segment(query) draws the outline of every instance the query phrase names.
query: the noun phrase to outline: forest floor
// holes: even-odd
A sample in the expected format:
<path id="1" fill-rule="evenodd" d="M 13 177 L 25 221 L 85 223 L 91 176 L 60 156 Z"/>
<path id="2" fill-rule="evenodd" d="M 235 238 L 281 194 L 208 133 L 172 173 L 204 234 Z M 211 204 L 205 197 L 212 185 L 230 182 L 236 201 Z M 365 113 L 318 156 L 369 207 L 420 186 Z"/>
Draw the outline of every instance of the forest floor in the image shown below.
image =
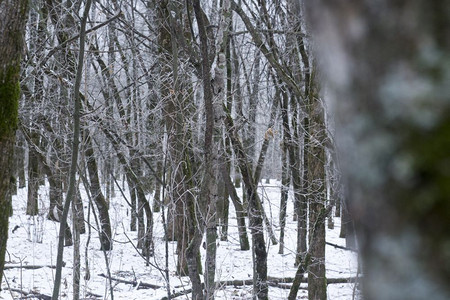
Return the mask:
<path id="1" fill-rule="evenodd" d="M 41 187 L 39 194 L 40 216 L 30 217 L 25 215 L 27 194 L 26 188 L 19 189 L 17 195 L 13 197 L 14 214 L 10 219 L 9 237 L 6 258 L 6 266 L 0 299 L 23 299 L 18 291 L 21 290 L 28 294 L 27 300 L 35 293 L 51 296 L 55 271 L 52 267 L 56 263 L 59 224 L 46 219 L 48 208 L 48 187 Z M 150 265 L 146 266 L 145 261 L 135 249 L 138 234 L 129 230 L 130 210 L 118 191 L 116 196 L 111 200 L 110 215 L 113 229 L 114 249 L 107 254 L 112 278 L 138 282 L 138 286 L 113 280 L 113 299 L 161 299 L 167 295 L 166 284 L 163 271 L 165 264 L 165 245 L 161 214 L 154 212 L 155 256 L 150 258 Z M 90 242 L 86 249 L 87 233 L 81 236 L 81 299 L 111 299 L 108 282 L 101 274 L 107 274 L 104 254 L 100 249 L 97 231 L 93 224 Z M 252 260 L 251 251 L 241 251 L 239 247 L 236 218 L 233 205 L 230 203 L 230 213 L 228 241 L 218 241 L 216 281 L 252 279 Z M 294 277 L 296 269 L 294 265 L 296 244 L 296 224 L 293 220 L 292 194 L 289 198 L 285 240 L 285 250 L 283 255 L 278 254 L 279 245 L 268 245 L 268 276 L 282 278 Z M 357 270 L 357 255 L 353 252 L 326 245 L 326 278 L 342 278 L 355 277 Z M 262 184 L 259 191 L 264 203 L 267 215 L 271 221 L 277 238 L 279 234 L 278 217 L 279 213 L 280 193 L 279 182 L 271 180 L 270 184 Z M 168 242 L 170 285 L 172 293 L 189 289 L 189 277 L 178 277 L 175 272 L 176 258 L 176 242 Z M 60 299 L 72 299 L 72 279 L 73 247 L 65 247 Z M 328 299 L 347 300 L 359 298 L 357 289 L 354 283 L 328 284 Z M 252 285 L 219 287 L 216 293 L 216 299 L 252 299 Z M 326 239 L 329 243 L 345 246 L 345 240 L 339 238 L 340 218 L 335 218 L 335 229 L 326 231 Z M 290 289 L 276 287 L 269 287 L 269 299 L 286 299 Z M 306 284 L 302 284 L 297 299 L 307 299 Z M 84 280 L 87 259 L 91 275 L 89 280 Z M 160 288 L 145 288 L 145 283 L 160 286 Z M 27 269 L 26 266 L 43 266 L 35 269 Z M 189 296 L 181 296 L 176 299 L 185 299 Z M 201 247 L 203 259 L 206 252 Z M 85 214 L 89 211 L 85 203 Z M 238 189 L 240 196 L 242 191 Z"/>

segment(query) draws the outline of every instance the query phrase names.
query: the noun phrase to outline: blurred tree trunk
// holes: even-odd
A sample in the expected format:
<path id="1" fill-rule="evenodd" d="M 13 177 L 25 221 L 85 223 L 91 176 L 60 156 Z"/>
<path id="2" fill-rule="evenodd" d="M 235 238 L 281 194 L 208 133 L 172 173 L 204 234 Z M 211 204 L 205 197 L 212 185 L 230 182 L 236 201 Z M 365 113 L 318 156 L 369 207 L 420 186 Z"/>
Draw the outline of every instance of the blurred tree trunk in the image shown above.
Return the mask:
<path id="1" fill-rule="evenodd" d="M 28 1 L 19 0 L 1 0 L 0 5 L 0 48 L 0 146 L 0 170 L 2 170 L 0 177 L 0 212 L 0 284 L 2 280 L 8 234 L 8 225 L 11 212 L 11 202 L 10 189 L 13 166 L 13 158 L 16 128 L 20 94 L 19 82 L 20 70 L 20 65 L 23 43 L 23 38 L 28 9 Z"/>
<path id="2" fill-rule="evenodd" d="M 363 289 L 364 299 L 450 299 L 450 262 L 449 258 L 450 233 L 450 172 L 450 91 L 448 83 L 450 76 L 450 2 L 434 0 L 394 1 L 337 1 L 322 0 L 308 2 L 310 20 L 317 36 L 318 52 L 324 54 L 323 69 L 329 77 L 330 95 L 335 101 L 337 120 L 337 140 L 340 144 L 344 180 L 348 191 L 347 201 L 361 238 L 360 242 L 364 274 Z"/>

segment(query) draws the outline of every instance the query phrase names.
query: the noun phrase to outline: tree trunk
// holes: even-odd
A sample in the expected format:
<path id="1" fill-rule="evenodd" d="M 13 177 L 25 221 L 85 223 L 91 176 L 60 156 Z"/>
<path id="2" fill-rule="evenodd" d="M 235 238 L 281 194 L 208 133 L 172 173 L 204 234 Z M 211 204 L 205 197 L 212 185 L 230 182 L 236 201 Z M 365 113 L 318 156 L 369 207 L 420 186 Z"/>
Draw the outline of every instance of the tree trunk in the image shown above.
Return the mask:
<path id="1" fill-rule="evenodd" d="M 23 38 L 27 16 L 28 6 L 28 1 L 19 0 L 21 1 L 0 1 L 0 8 L 0 49 L 0 142 L 0 170 L 2 170 L 0 177 L 0 207 L 5 208 L 0 210 L 0 284 L 2 280 L 8 233 L 8 226 L 11 209 L 11 202 L 10 189 L 13 166 L 13 158 L 16 128 L 20 94 L 19 84 L 21 53 L 22 55 Z"/>
<path id="2" fill-rule="evenodd" d="M 239 237 L 240 246 L 240 250 L 246 251 L 250 249 L 248 237 L 246 227 L 246 222 L 245 217 L 246 215 L 245 210 L 241 201 L 231 180 L 229 176 L 226 176 L 226 172 L 223 177 L 228 193 L 232 200 L 233 204 L 235 208 L 237 222 Z"/>
<path id="3" fill-rule="evenodd" d="M 34 147 L 29 147 L 28 156 L 28 190 L 27 205 L 26 214 L 32 216 L 36 216 L 38 213 L 38 197 L 39 181 L 39 177 L 38 156 Z M 36 133 L 32 133 L 32 143 L 38 144 L 38 138 Z"/>
<path id="4" fill-rule="evenodd" d="M 283 134 L 284 144 L 287 148 L 288 162 L 290 169 L 290 173 L 292 177 L 292 183 L 294 194 L 294 202 L 297 203 L 297 213 L 293 213 L 297 215 L 297 251 L 295 265 L 300 264 L 302 257 L 307 249 L 306 237 L 307 239 L 307 201 L 305 197 L 304 189 L 307 185 L 307 181 L 303 180 L 303 183 L 301 177 L 298 150 L 296 143 L 292 136 L 289 123 L 288 110 L 288 95 L 286 91 L 279 88 L 277 88 L 277 97 L 281 97 L 281 109 L 283 128 Z M 307 138 L 308 134 L 305 134 L 305 142 L 307 142 Z M 307 174 L 307 169 L 305 168 L 304 174 Z M 306 154 L 306 145 L 304 145 L 305 152 Z"/>
<path id="5" fill-rule="evenodd" d="M 79 217 L 76 216 L 80 214 L 79 208 L 75 201 L 73 201 L 72 204 L 73 226 L 73 243 L 74 241 L 73 248 L 73 266 L 72 270 L 73 274 L 72 278 L 73 282 L 73 300 L 80 300 L 80 283 L 81 267 L 80 244 L 80 230 Z M 74 199 L 78 198 L 78 196 Z"/>
<path id="6" fill-rule="evenodd" d="M 85 34 L 86 24 L 90 7 L 92 2 L 91 0 L 87 0 L 81 21 L 80 36 L 80 48 L 78 58 L 78 63 L 76 77 L 74 85 L 74 113 L 73 118 L 74 122 L 73 129 L 72 156 L 69 177 L 69 185 L 64 206 L 63 214 L 60 223 L 57 258 L 54 288 L 53 289 L 52 300 L 57 300 L 59 297 L 59 291 L 61 282 L 61 278 L 63 258 L 63 246 L 67 217 L 71 202 L 76 195 L 76 189 L 75 185 L 77 169 L 79 144 L 80 128 L 80 113 L 81 107 L 80 92 L 81 80 L 83 68 L 85 41 Z"/>
<path id="7" fill-rule="evenodd" d="M 218 193 L 219 197 L 218 206 L 217 208 L 219 224 L 218 225 L 220 232 L 220 240 L 223 241 L 227 241 L 228 237 L 229 205 L 230 204 L 228 190 L 226 189 L 224 180 L 223 180 L 219 182 Z M 229 172 L 227 175 L 229 178 Z"/>
<path id="8" fill-rule="evenodd" d="M 85 156 L 90 182 L 89 188 L 94 202 L 96 206 L 99 213 L 100 228 L 101 232 L 99 233 L 100 243 L 100 249 L 106 251 L 112 250 L 112 244 L 111 227 L 108 209 L 109 207 L 103 194 L 101 190 L 100 182 L 98 174 L 98 169 L 92 145 L 90 134 L 86 129 L 84 133 L 85 137 Z"/>
<path id="9" fill-rule="evenodd" d="M 84 234 L 85 232 L 84 211 L 83 204 L 80 191 L 78 185 L 76 188 L 76 195 L 73 200 L 73 207 L 75 207 L 75 211 L 73 208 L 72 212 L 73 222 L 77 224 L 78 228 L 78 234 Z"/>
<path id="10" fill-rule="evenodd" d="M 162 203 L 161 198 L 161 188 L 162 184 L 161 183 L 163 163 L 159 160 L 158 160 L 156 168 L 156 174 L 157 178 L 155 181 L 155 190 L 153 200 L 153 211 L 156 212 L 160 212 L 161 210 Z"/>
<path id="11" fill-rule="evenodd" d="M 287 151 L 286 146 L 282 143 L 281 150 L 282 169 L 281 188 L 280 207 L 279 222 L 280 230 L 279 245 L 279 249 L 278 254 L 284 254 L 284 238 L 286 219 L 287 202 L 288 198 L 289 186 L 289 170 L 287 157 L 286 152 Z"/>
<path id="12" fill-rule="evenodd" d="M 48 179 L 49 183 L 49 201 L 50 199 L 49 211 L 47 217 L 50 220 L 55 221 L 59 221 L 63 210 L 62 205 L 62 200 L 63 196 L 62 191 L 62 181 L 60 171 L 57 167 L 53 172 L 49 166 L 45 166 L 44 169 Z"/>
<path id="13" fill-rule="evenodd" d="M 245 186 L 245 192 L 247 195 L 249 207 L 248 206 L 249 226 L 252 236 L 253 276 L 253 295 L 259 299 L 268 299 L 267 270 L 267 256 L 266 247 L 264 239 L 263 216 L 257 193 L 257 187 L 251 173 L 250 163 L 245 153 L 242 145 L 234 130 L 234 123 L 229 112 L 226 112 L 226 125 L 227 133 L 232 143 L 234 152 L 236 156 Z"/>
<path id="14" fill-rule="evenodd" d="M 17 158 L 17 170 L 18 188 L 23 188 L 26 186 L 25 165 L 25 146 L 24 139 L 21 133 L 19 131 L 17 138 L 17 143 L 16 150 L 15 154 Z"/>
<path id="15" fill-rule="evenodd" d="M 136 195 L 136 189 L 131 180 L 127 177 L 127 181 L 130 197 L 130 205 L 131 203 L 130 212 L 131 217 L 130 220 L 130 231 L 134 231 L 138 230 L 138 240 L 140 235 L 142 235 L 142 225 L 143 223 L 142 214 L 138 216 L 137 200 Z M 138 243 L 138 248 L 140 248 L 139 241 Z M 138 225 L 138 227 L 135 226 Z"/>
<path id="16" fill-rule="evenodd" d="M 309 188 L 308 192 L 309 204 L 309 217 L 310 237 L 315 240 L 310 246 L 309 252 L 311 261 L 308 268 L 308 299 L 313 300 L 327 300 L 327 287 L 325 273 L 325 219 L 319 219 L 319 215 L 325 210 L 326 197 L 325 166 L 325 149 L 324 147 L 326 135 L 326 130 L 324 120 L 324 109 L 321 102 L 317 85 L 313 78 L 311 83 L 312 87 L 309 99 L 308 112 L 310 123 L 309 131 L 310 137 L 310 144 L 309 151 L 304 154 L 308 156 L 308 176 Z"/>

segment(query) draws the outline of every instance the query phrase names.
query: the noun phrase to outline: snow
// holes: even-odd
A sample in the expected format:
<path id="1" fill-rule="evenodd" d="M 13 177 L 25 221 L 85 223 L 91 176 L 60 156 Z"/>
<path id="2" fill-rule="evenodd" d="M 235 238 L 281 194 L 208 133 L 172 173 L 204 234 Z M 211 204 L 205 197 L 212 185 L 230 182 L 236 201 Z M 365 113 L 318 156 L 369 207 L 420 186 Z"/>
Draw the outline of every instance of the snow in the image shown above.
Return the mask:
<path id="1" fill-rule="evenodd" d="M 150 265 L 146 266 L 145 261 L 135 249 L 137 233 L 129 231 L 129 222 L 130 214 L 125 202 L 117 192 L 117 197 L 111 200 L 110 213 L 113 229 L 114 249 L 107 254 L 112 276 L 121 279 L 159 285 L 160 289 L 140 289 L 129 284 L 113 281 L 114 299 L 160 299 L 167 295 L 164 273 L 165 263 L 165 243 L 163 239 L 163 231 L 160 213 L 154 213 L 155 255 L 150 260 Z M 40 216 L 30 217 L 25 215 L 27 194 L 26 188 L 19 190 L 17 195 L 13 197 L 14 214 L 10 219 L 9 237 L 6 258 L 6 266 L 34 265 L 45 266 L 55 265 L 56 260 L 59 223 L 45 219 L 49 205 L 42 199 L 48 199 L 48 186 L 40 189 L 39 194 Z M 218 241 L 216 280 L 249 280 L 252 276 L 252 262 L 251 251 L 240 251 L 234 207 L 230 203 L 229 237 L 227 242 Z M 91 277 L 90 280 L 84 280 L 87 233 L 81 236 L 81 298 L 93 299 L 89 293 L 100 295 L 102 299 L 111 299 L 108 281 L 98 274 L 107 274 L 104 256 L 100 248 L 95 225 L 91 228 L 92 235 L 87 254 Z M 51 296 L 55 269 L 48 267 L 35 269 L 12 268 L 5 270 L 0 299 L 16 299 L 20 297 L 19 293 L 8 289 L 20 289 L 26 292 L 31 291 Z M 296 269 L 294 266 L 296 242 L 296 222 L 292 221 L 293 202 L 291 193 L 288 205 L 288 212 L 285 237 L 285 255 L 278 254 L 279 245 L 268 245 L 268 275 L 274 277 L 294 277 Z M 326 245 L 326 278 L 340 278 L 356 276 L 357 267 L 356 253 Z M 279 236 L 278 218 L 280 193 L 279 182 L 272 180 L 270 184 L 261 184 L 260 193 L 265 205 L 266 213 L 272 222 L 276 236 Z M 72 299 L 72 247 L 64 247 L 64 263 L 60 299 Z M 170 284 L 172 292 L 190 288 L 188 277 L 180 277 L 175 274 L 176 258 L 176 242 L 169 242 L 169 264 Z M 252 286 L 224 286 L 216 291 L 216 299 L 252 299 Z M 355 284 L 328 284 L 328 298 L 341 300 L 352 299 Z M 327 229 L 327 242 L 344 246 L 345 240 L 339 238 L 340 219 L 335 217 L 335 228 L 331 230 Z M 269 287 L 269 299 L 287 299 L 288 289 Z M 306 285 L 302 284 L 297 299 L 307 299 Z M 183 295 L 177 299 L 189 298 Z M 85 214 L 87 214 L 87 206 L 85 202 Z M 201 247 L 203 259 L 205 254 Z M 240 196 L 242 191 L 238 189 Z"/>

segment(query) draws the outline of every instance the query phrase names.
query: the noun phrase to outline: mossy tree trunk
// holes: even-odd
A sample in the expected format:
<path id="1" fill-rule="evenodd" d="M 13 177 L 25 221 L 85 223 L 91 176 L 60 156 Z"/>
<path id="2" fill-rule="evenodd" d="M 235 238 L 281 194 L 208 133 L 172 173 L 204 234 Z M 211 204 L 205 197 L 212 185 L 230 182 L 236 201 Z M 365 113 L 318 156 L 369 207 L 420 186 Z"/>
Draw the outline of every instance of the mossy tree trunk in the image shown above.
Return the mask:
<path id="1" fill-rule="evenodd" d="M 8 231 L 8 224 L 11 211 L 11 202 L 10 187 L 12 179 L 14 145 L 20 94 L 19 83 L 20 69 L 20 65 L 23 43 L 23 38 L 28 8 L 28 0 L 1 0 L 0 5 L 0 113 L 0 206 L 2 209 L 0 211 L 0 284 L 2 279 Z"/>

